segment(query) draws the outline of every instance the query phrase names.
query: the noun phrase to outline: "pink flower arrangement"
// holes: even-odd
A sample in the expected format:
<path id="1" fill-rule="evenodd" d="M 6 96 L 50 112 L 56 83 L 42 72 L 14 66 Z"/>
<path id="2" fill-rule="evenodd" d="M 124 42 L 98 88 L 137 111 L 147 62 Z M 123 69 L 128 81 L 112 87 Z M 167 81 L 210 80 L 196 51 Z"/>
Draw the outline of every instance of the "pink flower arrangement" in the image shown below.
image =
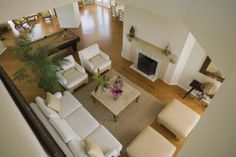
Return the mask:
<path id="1" fill-rule="evenodd" d="M 113 99 L 116 101 L 121 94 L 123 93 L 122 88 L 124 83 L 123 82 L 123 81 L 120 76 L 118 76 L 115 81 L 113 85 L 108 88 L 110 88 Z"/>

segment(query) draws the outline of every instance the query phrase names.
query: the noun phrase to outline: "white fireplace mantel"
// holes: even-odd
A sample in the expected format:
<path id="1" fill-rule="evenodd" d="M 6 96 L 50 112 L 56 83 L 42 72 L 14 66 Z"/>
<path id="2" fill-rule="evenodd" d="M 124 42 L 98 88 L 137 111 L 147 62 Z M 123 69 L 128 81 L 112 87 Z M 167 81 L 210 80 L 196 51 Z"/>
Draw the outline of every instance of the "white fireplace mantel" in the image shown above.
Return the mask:
<path id="1" fill-rule="evenodd" d="M 139 45 L 143 45 L 143 47 L 152 47 L 152 48 L 157 50 L 155 51 L 158 51 L 163 55 L 167 57 L 169 59 L 170 63 L 174 63 L 172 64 L 176 63 L 177 57 L 177 56 L 172 53 L 168 54 L 165 54 L 163 49 L 157 46 L 147 42 L 142 39 L 141 39 L 137 37 L 132 37 L 132 38 L 127 35 L 128 41 L 133 42 L 139 43 Z"/>

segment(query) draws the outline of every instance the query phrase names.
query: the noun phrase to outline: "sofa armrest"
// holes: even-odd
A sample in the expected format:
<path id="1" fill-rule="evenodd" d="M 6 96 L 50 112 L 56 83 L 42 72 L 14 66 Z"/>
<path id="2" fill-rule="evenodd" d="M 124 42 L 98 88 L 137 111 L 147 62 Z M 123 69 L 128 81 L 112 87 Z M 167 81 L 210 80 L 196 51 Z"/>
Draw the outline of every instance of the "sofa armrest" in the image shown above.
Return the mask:
<path id="1" fill-rule="evenodd" d="M 105 154 L 105 157 L 118 157 L 119 155 L 119 151 L 118 153 L 116 149 L 114 149 L 110 151 Z"/>
<path id="2" fill-rule="evenodd" d="M 59 80 L 59 81 L 62 85 L 66 85 L 68 83 L 66 79 L 60 74 L 58 74 Z"/>
<path id="3" fill-rule="evenodd" d="M 75 69 L 83 73 L 86 73 L 85 69 L 80 65 L 77 63 L 74 64 Z"/>
<path id="4" fill-rule="evenodd" d="M 100 50 L 100 55 L 106 60 L 110 60 L 110 57 L 105 53 L 101 51 Z"/>
<path id="5" fill-rule="evenodd" d="M 90 69 L 94 69 L 94 65 L 89 61 L 90 60 L 84 59 L 84 62 Z"/>

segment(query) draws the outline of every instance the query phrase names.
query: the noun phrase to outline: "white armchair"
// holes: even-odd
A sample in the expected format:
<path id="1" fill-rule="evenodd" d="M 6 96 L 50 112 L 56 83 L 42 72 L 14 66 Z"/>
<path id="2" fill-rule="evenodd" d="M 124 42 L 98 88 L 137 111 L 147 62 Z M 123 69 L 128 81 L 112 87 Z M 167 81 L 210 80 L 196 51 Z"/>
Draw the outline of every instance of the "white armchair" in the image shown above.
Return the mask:
<path id="1" fill-rule="evenodd" d="M 75 91 L 73 90 L 75 89 L 81 85 L 88 82 L 88 76 L 84 68 L 77 63 L 75 61 L 72 55 L 70 55 L 64 58 L 68 60 L 68 63 L 63 66 L 62 69 L 58 74 L 58 75 L 60 79 L 60 84 L 65 88 L 71 92 Z"/>
<path id="2" fill-rule="evenodd" d="M 79 55 L 82 66 L 91 73 L 93 74 L 97 74 L 99 69 L 101 73 L 107 70 L 110 70 L 111 68 L 111 61 L 108 55 L 101 51 L 98 45 L 99 44 L 94 44 L 86 48 L 79 51 Z"/>

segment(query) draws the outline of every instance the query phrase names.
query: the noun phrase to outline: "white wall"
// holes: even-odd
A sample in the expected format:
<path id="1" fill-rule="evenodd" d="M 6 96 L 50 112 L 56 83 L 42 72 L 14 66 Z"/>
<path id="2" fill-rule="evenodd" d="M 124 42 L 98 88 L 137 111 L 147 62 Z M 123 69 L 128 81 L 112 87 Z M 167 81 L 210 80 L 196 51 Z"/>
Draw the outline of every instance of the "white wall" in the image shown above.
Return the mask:
<path id="1" fill-rule="evenodd" d="M 1 0 L 0 3 L 0 22 L 5 22 L 12 19 L 25 16 L 30 14 L 39 12 L 43 10 L 46 10 L 61 6 L 67 4 L 69 4 L 76 1 L 77 0 L 20 0 L 22 1 L 16 0 L 10 0 L 12 1 L 6 0 Z"/>
<path id="2" fill-rule="evenodd" d="M 77 2 L 73 2 L 75 3 L 68 4 L 60 7 L 55 8 L 57 16 L 58 21 L 61 28 L 78 28 L 80 24 L 80 16 L 79 7 Z"/>
<path id="3" fill-rule="evenodd" d="M 171 49 L 174 54 L 178 56 L 181 54 L 183 48 L 189 32 L 187 28 L 181 23 L 176 21 L 170 20 L 166 18 L 143 9 L 135 7 L 125 3 L 125 8 L 123 36 L 123 47 L 122 56 L 127 59 L 130 60 L 129 56 L 130 44 L 126 36 L 129 32 L 129 30 L 132 25 L 135 27 L 136 31 L 136 36 L 152 44 L 164 49 L 169 43 L 171 48 Z M 168 68 L 167 76 L 165 81 L 170 83 L 172 79 L 176 66 L 176 64 L 171 64 Z"/>
<path id="4" fill-rule="evenodd" d="M 185 24 L 193 34 L 200 44 L 207 52 L 210 57 L 224 74 L 229 70 L 232 69 L 235 62 L 236 54 L 235 44 L 236 42 L 236 17 L 235 19 L 236 11 L 235 7 L 236 5 L 236 0 L 195 0 L 191 0 L 191 4 L 190 2 L 184 18 L 183 19 Z"/>
<path id="5" fill-rule="evenodd" d="M 3 84 L 1 80 L 0 81 L 0 98 L 1 102 L 0 107 L 0 125 L 1 123 L 0 132 L 0 137 L 1 141 L 0 148 L 0 156 L 3 157 L 47 157 L 47 156 L 40 144 L 25 120 L 16 106 L 14 102 Z"/>
<path id="6" fill-rule="evenodd" d="M 204 50 L 199 44 L 200 43 L 196 42 L 195 43 L 192 50 L 188 60 L 181 76 L 178 82 L 178 85 L 185 89 L 189 90 L 189 85 L 193 79 L 196 79 L 200 81 L 206 80 L 207 78 L 206 76 L 199 72 L 200 69 L 207 56 L 207 55 Z"/>
<path id="7" fill-rule="evenodd" d="M 222 87 L 214 98 L 196 127 L 193 131 L 188 139 L 182 148 L 177 157 L 234 157 L 236 153 L 236 148 L 235 150 L 236 142 L 236 124 L 235 126 L 236 118 L 235 91 L 236 69 L 234 65 L 234 69 L 224 82 Z"/>
<path id="8" fill-rule="evenodd" d="M 187 62 L 192 51 L 194 45 L 196 41 L 196 40 L 190 32 L 189 34 L 186 41 L 183 49 L 181 53 L 178 58 L 178 60 L 176 64 L 176 67 L 171 80 L 171 83 L 175 85 L 177 84 L 180 78 L 181 77 Z"/>
<path id="9" fill-rule="evenodd" d="M 147 9 L 152 12 L 175 20 L 181 21 L 186 11 L 186 9 L 188 6 L 190 0 L 126 0 L 126 3 L 128 3 L 134 6 L 139 7 L 145 9 Z"/>
<path id="10" fill-rule="evenodd" d="M 202 46 L 218 67 L 226 76 L 226 78 L 222 86 L 213 100 L 197 126 L 183 147 L 178 156 L 181 157 L 234 157 L 236 153 L 235 145 L 236 147 L 236 127 L 235 123 L 236 119 L 235 90 L 236 70 L 236 64 L 235 60 L 236 56 L 235 50 L 236 36 L 236 21 L 235 16 L 236 12 L 235 8 L 236 4 L 236 0 L 197 0 L 199 1 L 192 0 L 185 18 L 184 22 L 188 27 Z"/>

